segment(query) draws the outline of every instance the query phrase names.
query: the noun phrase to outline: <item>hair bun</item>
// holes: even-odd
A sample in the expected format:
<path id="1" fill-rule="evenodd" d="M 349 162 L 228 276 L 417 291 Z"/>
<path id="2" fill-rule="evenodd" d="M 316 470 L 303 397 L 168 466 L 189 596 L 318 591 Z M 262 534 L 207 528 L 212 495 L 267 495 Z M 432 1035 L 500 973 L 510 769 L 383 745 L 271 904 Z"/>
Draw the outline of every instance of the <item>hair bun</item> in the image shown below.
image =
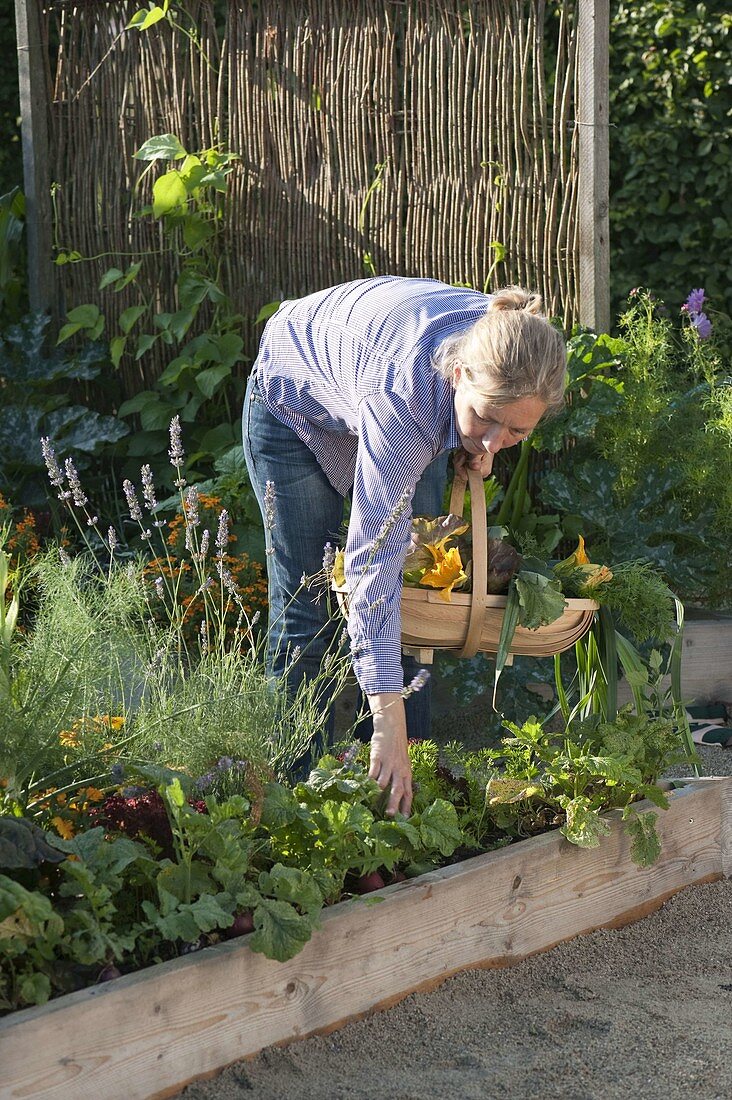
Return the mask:
<path id="1" fill-rule="evenodd" d="M 541 314 L 543 305 L 542 297 L 538 293 L 530 292 L 518 286 L 509 286 L 499 290 L 491 296 L 489 310 L 504 311 L 516 311 L 523 310 L 531 314 Z"/>

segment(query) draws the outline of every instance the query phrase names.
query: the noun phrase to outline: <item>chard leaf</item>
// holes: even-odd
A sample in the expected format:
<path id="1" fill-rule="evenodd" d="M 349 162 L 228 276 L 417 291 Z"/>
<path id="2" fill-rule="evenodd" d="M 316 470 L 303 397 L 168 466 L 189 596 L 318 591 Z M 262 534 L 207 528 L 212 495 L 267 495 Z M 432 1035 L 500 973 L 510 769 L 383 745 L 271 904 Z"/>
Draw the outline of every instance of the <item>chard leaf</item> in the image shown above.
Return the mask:
<path id="1" fill-rule="evenodd" d="M 294 957 L 311 938 L 315 921 L 309 916 L 301 916 L 293 906 L 286 901 L 263 898 L 254 913 L 255 932 L 250 937 L 249 946 L 269 958 L 282 962 Z"/>
<path id="2" fill-rule="evenodd" d="M 660 842 L 655 826 L 657 815 L 653 813 L 633 814 L 625 823 L 625 827 L 632 839 L 631 852 L 631 857 L 634 863 L 641 867 L 651 866 L 658 858 L 661 849 Z"/>
<path id="3" fill-rule="evenodd" d="M 520 606 L 519 624 L 525 628 L 533 629 L 550 624 L 561 616 L 566 606 L 566 602 L 561 591 L 561 581 L 557 578 L 551 579 L 541 573 L 522 568 L 515 578 Z"/>
<path id="4" fill-rule="evenodd" d="M 626 758 L 620 757 L 586 755 L 576 764 L 592 775 L 601 777 L 612 783 L 629 783 L 636 789 L 642 787 L 643 781 L 640 772 L 629 764 Z"/>
<path id="5" fill-rule="evenodd" d="M 491 805 L 501 805 L 510 804 L 539 795 L 543 794 L 543 788 L 541 784 L 526 779 L 499 777 L 490 779 L 486 788 L 486 801 Z"/>
<path id="6" fill-rule="evenodd" d="M 598 813 L 591 805 L 589 799 L 581 796 L 567 801 L 564 805 L 566 816 L 566 824 L 560 828 L 560 832 L 572 843 L 578 846 L 588 848 L 595 848 L 599 846 L 601 838 L 609 834 L 610 830 L 610 823 Z"/>

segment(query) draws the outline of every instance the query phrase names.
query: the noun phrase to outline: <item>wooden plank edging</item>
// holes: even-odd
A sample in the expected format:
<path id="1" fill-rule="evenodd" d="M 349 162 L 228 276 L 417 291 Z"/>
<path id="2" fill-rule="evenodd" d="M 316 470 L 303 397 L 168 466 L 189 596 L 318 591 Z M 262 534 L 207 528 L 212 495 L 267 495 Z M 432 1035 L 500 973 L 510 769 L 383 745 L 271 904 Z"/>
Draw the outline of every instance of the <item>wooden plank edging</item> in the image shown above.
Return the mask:
<path id="1" fill-rule="evenodd" d="M 663 851 L 654 867 L 640 870 L 630 860 L 628 839 L 617 823 L 598 849 L 577 849 L 555 831 L 431 873 L 381 891 L 382 902 L 359 898 L 332 907 L 323 914 L 322 927 L 297 957 L 282 965 L 250 951 L 245 939 L 228 942 L 0 1019 L 1 1100 L 67 1100 L 70 1087 L 75 1097 L 111 1100 L 160 1096 L 174 1092 L 195 1077 L 211 1073 L 266 1046 L 326 1030 L 470 967 L 507 965 L 592 929 L 620 924 L 650 912 L 672 894 L 692 883 L 716 879 L 730 873 L 732 781 L 722 779 L 673 792 L 669 809 L 657 816 Z"/>

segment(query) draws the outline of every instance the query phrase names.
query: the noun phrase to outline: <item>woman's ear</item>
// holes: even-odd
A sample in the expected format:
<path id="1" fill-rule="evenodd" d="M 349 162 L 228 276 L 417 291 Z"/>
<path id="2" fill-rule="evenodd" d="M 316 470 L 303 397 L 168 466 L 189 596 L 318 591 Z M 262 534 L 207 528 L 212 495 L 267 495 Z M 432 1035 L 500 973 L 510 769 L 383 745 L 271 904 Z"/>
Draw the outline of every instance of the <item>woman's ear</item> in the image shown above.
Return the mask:
<path id="1" fill-rule="evenodd" d="M 453 371 L 452 378 L 453 388 L 457 388 L 460 381 L 461 375 L 461 366 L 459 363 L 454 366 Z"/>

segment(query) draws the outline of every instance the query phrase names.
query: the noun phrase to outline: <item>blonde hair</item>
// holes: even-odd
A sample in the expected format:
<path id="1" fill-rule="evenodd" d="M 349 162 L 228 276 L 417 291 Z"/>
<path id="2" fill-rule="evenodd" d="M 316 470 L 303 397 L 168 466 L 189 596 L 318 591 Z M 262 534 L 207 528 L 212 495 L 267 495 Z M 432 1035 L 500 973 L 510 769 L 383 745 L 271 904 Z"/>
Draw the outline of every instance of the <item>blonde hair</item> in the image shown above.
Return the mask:
<path id="1" fill-rule="evenodd" d="M 536 397 L 546 404 L 548 414 L 559 410 L 563 404 L 566 374 L 566 346 L 561 333 L 551 325 L 542 312 L 541 296 L 516 286 L 509 286 L 490 296 L 486 314 L 468 329 L 448 337 L 439 344 L 433 355 L 433 366 L 442 376 L 455 383 L 455 368 L 460 365 L 462 379 L 498 408 L 525 397 Z"/>

